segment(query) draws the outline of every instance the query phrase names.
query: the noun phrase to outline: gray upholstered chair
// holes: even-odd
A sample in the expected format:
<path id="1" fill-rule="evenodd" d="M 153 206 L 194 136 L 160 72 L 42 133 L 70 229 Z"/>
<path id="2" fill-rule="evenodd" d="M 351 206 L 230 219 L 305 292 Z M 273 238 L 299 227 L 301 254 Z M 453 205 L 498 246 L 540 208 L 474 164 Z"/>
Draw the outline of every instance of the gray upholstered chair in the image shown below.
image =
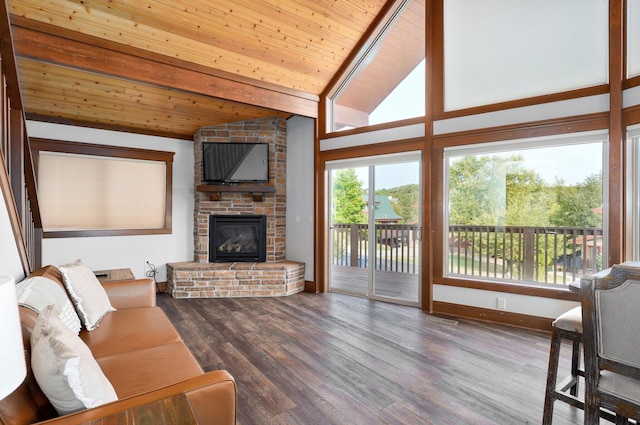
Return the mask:
<path id="1" fill-rule="evenodd" d="M 616 413 L 616 424 L 626 424 L 628 419 L 640 420 L 640 315 L 637 310 L 640 303 L 640 266 L 625 264 L 614 266 L 606 276 L 599 275 L 582 279 L 583 338 L 585 362 L 585 424 L 590 425 L 598 424 L 600 409 L 606 409 Z"/>

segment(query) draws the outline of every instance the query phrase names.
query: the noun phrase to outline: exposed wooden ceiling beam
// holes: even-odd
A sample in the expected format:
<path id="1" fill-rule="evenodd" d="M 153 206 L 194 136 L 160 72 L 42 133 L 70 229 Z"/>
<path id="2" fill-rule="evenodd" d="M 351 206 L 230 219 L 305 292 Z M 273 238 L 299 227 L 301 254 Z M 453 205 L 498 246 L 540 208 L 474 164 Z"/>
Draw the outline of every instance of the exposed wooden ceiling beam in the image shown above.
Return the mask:
<path id="1" fill-rule="evenodd" d="M 318 96 L 266 84 L 243 82 L 180 66 L 172 59 L 173 64 L 157 61 L 161 58 L 150 59 L 144 55 L 132 55 L 131 48 L 125 53 L 104 47 L 105 42 L 95 39 L 93 45 L 87 40 L 79 41 L 22 26 L 23 18 L 12 16 L 14 39 L 18 56 L 125 79 L 210 96 L 314 118 L 318 116 Z"/>

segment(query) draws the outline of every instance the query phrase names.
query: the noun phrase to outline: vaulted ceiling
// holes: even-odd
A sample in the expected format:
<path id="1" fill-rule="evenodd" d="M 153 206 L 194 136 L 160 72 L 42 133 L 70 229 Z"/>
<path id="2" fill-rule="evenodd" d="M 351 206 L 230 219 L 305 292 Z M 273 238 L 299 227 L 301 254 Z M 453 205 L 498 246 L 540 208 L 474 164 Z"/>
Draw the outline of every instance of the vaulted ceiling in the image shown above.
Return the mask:
<path id="1" fill-rule="evenodd" d="M 23 103 L 28 119 L 49 121 L 190 139 L 199 127 L 276 115 L 287 117 L 294 114 L 317 117 L 319 96 L 381 13 L 386 12 L 384 0 L 8 0 Z"/>

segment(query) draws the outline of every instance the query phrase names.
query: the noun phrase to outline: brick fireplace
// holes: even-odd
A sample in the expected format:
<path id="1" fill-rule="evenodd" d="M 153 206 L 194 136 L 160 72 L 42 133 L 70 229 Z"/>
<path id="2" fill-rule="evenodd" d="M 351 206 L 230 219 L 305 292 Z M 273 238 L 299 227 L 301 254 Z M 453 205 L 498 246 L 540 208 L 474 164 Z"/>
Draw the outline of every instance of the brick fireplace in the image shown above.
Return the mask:
<path id="1" fill-rule="evenodd" d="M 203 187 L 202 154 L 202 142 L 265 143 L 269 144 L 269 190 L 257 197 L 255 193 L 235 192 L 233 186 L 217 193 L 196 190 L 194 214 L 194 262 L 167 263 L 168 292 L 175 298 L 184 298 L 263 296 L 281 296 L 301 292 L 304 288 L 304 264 L 285 260 L 286 203 L 286 138 L 287 124 L 285 120 L 277 117 L 267 118 L 202 128 L 194 136 L 194 172 L 196 189 Z M 210 262 L 210 246 L 209 235 L 211 215 L 224 216 L 266 216 L 266 262 Z"/>

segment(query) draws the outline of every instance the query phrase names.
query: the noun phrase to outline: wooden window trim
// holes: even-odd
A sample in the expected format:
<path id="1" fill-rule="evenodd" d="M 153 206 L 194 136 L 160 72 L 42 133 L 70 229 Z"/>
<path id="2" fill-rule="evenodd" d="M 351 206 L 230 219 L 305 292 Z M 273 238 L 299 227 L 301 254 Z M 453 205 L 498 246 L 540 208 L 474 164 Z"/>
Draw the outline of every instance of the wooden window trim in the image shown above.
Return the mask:
<path id="1" fill-rule="evenodd" d="M 640 123 L 640 105 L 635 105 L 625 109 L 623 112 L 624 127 L 625 127 Z"/>
<path id="2" fill-rule="evenodd" d="M 52 152 L 129 159 L 164 162 L 166 171 L 165 180 L 165 211 L 164 224 L 163 228 L 143 229 L 118 229 L 51 231 L 43 231 L 43 238 L 59 238 L 109 236 L 168 234 L 172 233 L 172 169 L 174 152 L 170 152 L 124 147 L 63 141 L 47 139 L 31 138 L 30 143 L 33 154 L 34 168 L 37 180 L 38 161 L 40 152 Z"/>
<path id="3" fill-rule="evenodd" d="M 436 105 L 440 110 L 434 115 L 434 121 L 461 117 L 479 114 L 509 110 L 517 108 L 544 104 L 549 103 L 576 99 L 605 94 L 609 93 L 609 85 L 598 85 L 585 88 L 553 93 L 526 98 L 513 100 L 497 103 L 482 105 L 469 108 L 447 111 L 443 111 L 444 106 L 444 98 L 443 96 Z"/>
<path id="4" fill-rule="evenodd" d="M 390 129 L 403 127 L 418 124 L 424 124 L 426 118 L 422 117 L 417 117 L 385 123 L 383 123 L 366 126 L 345 130 L 338 131 L 326 134 L 320 140 L 328 140 L 330 139 L 361 134 L 369 133 L 377 131 Z"/>
<path id="5" fill-rule="evenodd" d="M 640 86 L 640 75 L 629 78 L 627 79 L 626 79 L 623 84 L 623 89 L 627 89 L 632 88 L 638 86 Z"/>

